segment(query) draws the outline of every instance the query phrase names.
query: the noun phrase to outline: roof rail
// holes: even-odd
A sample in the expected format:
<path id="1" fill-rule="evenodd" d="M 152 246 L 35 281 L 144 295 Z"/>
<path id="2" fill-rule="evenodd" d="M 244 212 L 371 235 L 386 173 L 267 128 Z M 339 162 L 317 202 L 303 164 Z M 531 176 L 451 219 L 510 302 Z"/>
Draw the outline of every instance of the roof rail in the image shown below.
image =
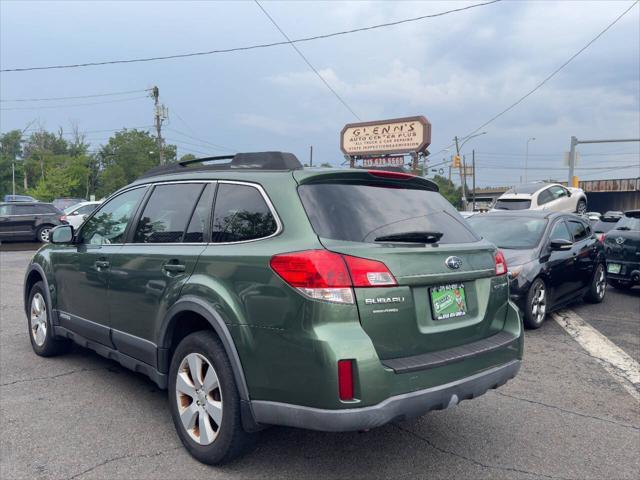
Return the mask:
<path id="1" fill-rule="evenodd" d="M 177 173 L 184 173 L 194 171 L 219 170 L 258 170 L 269 171 L 286 170 L 284 171 L 303 169 L 302 165 L 294 154 L 286 152 L 261 152 L 239 153 L 232 155 L 206 157 L 179 162 L 155 167 L 147 171 L 138 178 Z M 223 160 L 228 160 L 222 164 Z"/>

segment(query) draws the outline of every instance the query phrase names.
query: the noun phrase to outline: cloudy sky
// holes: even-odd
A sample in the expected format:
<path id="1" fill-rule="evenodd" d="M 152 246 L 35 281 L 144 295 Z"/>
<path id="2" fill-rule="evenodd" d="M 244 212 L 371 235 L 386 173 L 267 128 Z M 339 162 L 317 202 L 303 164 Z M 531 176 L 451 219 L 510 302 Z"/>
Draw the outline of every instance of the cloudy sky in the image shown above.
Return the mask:
<path id="1" fill-rule="evenodd" d="M 153 103 L 143 92 L 85 99 L 14 103 L 10 100 L 75 96 L 141 90 L 157 85 L 170 114 L 165 131 L 168 142 L 178 144 L 179 154 L 221 154 L 231 151 L 282 150 L 294 152 L 306 162 L 310 145 L 314 146 L 314 162 L 342 163 L 338 134 L 344 124 L 356 120 L 289 45 L 164 61 L 0 74 L 0 132 L 23 127 L 33 120 L 50 130 L 77 124 L 95 149 L 109 137 L 111 130 L 152 125 Z M 376 30 L 297 44 L 300 51 L 363 121 L 424 114 L 433 124 L 431 164 L 439 164 L 452 154 L 444 150 L 455 135 L 465 136 L 520 98 L 595 37 L 634 1 L 505 1 L 460 12 Z M 254 2 L 62 2 L 0 1 L 0 65 L 2 69 L 90 62 L 177 54 L 282 41 L 283 37 Z M 620 21 L 551 80 L 508 113 L 480 130 L 488 132 L 463 146 L 468 159 L 475 148 L 479 185 L 506 185 L 518 183 L 524 173 L 526 143 L 529 137 L 529 179 L 567 178 L 563 157 L 573 134 L 580 139 L 640 138 L 640 6 L 636 4 Z M 263 2 L 265 8 L 292 40 L 445 11 L 477 2 L 337 2 Z M 580 179 L 640 176 L 640 143 L 580 145 Z"/>

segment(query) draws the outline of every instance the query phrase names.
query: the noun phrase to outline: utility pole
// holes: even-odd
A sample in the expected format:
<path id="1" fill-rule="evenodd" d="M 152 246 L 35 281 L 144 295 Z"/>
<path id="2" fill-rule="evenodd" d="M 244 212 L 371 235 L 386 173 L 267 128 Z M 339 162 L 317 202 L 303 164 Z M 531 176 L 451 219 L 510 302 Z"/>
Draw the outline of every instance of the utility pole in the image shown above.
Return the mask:
<path id="1" fill-rule="evenodd" d="M 461 164 L 459 171 L 460 173 L 460 179 L 462 186 L 462 207 L 463 211 L 466 211 L 467 205 L 466 193 L 465 192 L 463 174 L 463 168 Z M 454 137 L 456 149 L 456 153 L 459 158 L 460 155 L 460 151 L 458 137 L 456 136 Z"/>
<path id="2" fill-rule="evenodd" d="M 472 167 L 473 173 L 472 171 L 473 177 L 473 198 L 472 211 L 475 212 L 476 208 L 476 180 L 475 159 L 475 151 L 473 148 L 472 153 Z"/>
<path id="3" fill-rule="evenodd" d="M 157 137 L 156 139 L 159 156 L 160 165 L 164 165 L 165 161 L 164 160 L 163 141 L 161 131 L 163 121 L 167 118 L 167 110 L 164 105 L 159 104 L 159 89 L 156 85 L 152 89 L 152 93 L 151 95 L 154 100 L 154 108 L 155 112 L 154 114 Z"/>
<path id="4" fill-rule="evenodd" d="M 574 175 L 575 166 L 576 158 L 576 146 L 579 144 L 608 143 L 633 142 L 640 142 L 640 139 L 616 139 L 594 140 L 578 140 L 576 136 L 572 136 L 570 144 L 569 161 L 569 171 L 568 182 L 567 184 L 569 187 L 574 186 L 578 187 L 578 179 Z"/>
<path id="5" fill-rule="evenodd" d="M 536 141 L 535 137 L 529 137 L 526 143 L 525 168 L 524 177 L 524 182 L 527 183 L 528 177 L 528 168 L 529 148 L 529 142 L 532 141 Z"/>
<path id="6" fill-rule="evenodd" d="M 310 153 L 309 166 L 312 167 L 313 165 L 313 147 L 311 144 L 310 149 Z"/>

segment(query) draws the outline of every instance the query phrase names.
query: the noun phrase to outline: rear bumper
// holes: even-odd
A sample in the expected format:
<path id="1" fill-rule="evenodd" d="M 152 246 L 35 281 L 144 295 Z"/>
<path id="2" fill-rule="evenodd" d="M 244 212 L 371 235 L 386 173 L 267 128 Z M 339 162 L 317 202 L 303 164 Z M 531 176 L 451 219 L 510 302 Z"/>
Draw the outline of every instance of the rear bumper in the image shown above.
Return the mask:
<path id="1" fill-rule="evenodd" d="M 607 273 L 607 279 L 613 280 L 624 283 L 631 283 L 636 284 L 640 283 L 640 263 L 638 262 L 621 261 L 614 259 L 607 259 L 607 265 L 612 264 L 618 264 L 622 266 L 618 274 Z"/>
<path id="2" fill-rule="evenodd" d="M 377 427 L 393 421 L 420 416 L 432 410 L 441 410 L 455 405 L 460 401 L 477 397 L 483 394 L 488 390 L 497 388 L 516 376 L 520 368 L 521 360 L 514 360 L 506 364 L 483 371 L 447 384 L 391 397 L 373 406 L 359 408 L 335 410 L 315 408 L 283 403 L 266 401 L 251 401 L 255 420 L 263 424 L 288 426 L 323 431 L 355 431 Z"/>

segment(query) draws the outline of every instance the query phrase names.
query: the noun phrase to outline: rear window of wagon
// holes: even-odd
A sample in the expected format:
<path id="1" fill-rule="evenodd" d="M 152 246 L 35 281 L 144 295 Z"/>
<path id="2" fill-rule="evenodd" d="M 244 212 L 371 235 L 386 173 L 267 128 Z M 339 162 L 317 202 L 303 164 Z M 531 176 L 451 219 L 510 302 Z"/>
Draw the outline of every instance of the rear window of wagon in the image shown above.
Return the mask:
<path id="1" fill-rule="evenodd" d="M 299 186 L 298 191 L 304 207 L 314 230 L 319 237 L 337 240 L 369 243 L 373 243 L 377 237 L 406 232 L 440 231 L 443 235 L 439 243 L 467 243 L 479 241 L 479 237 L 470 229 L 451 204 L 444 199 L 439 193 L 422 189 L 402 188 L 380 184 L 368 184 L 315 183 Z"/>

